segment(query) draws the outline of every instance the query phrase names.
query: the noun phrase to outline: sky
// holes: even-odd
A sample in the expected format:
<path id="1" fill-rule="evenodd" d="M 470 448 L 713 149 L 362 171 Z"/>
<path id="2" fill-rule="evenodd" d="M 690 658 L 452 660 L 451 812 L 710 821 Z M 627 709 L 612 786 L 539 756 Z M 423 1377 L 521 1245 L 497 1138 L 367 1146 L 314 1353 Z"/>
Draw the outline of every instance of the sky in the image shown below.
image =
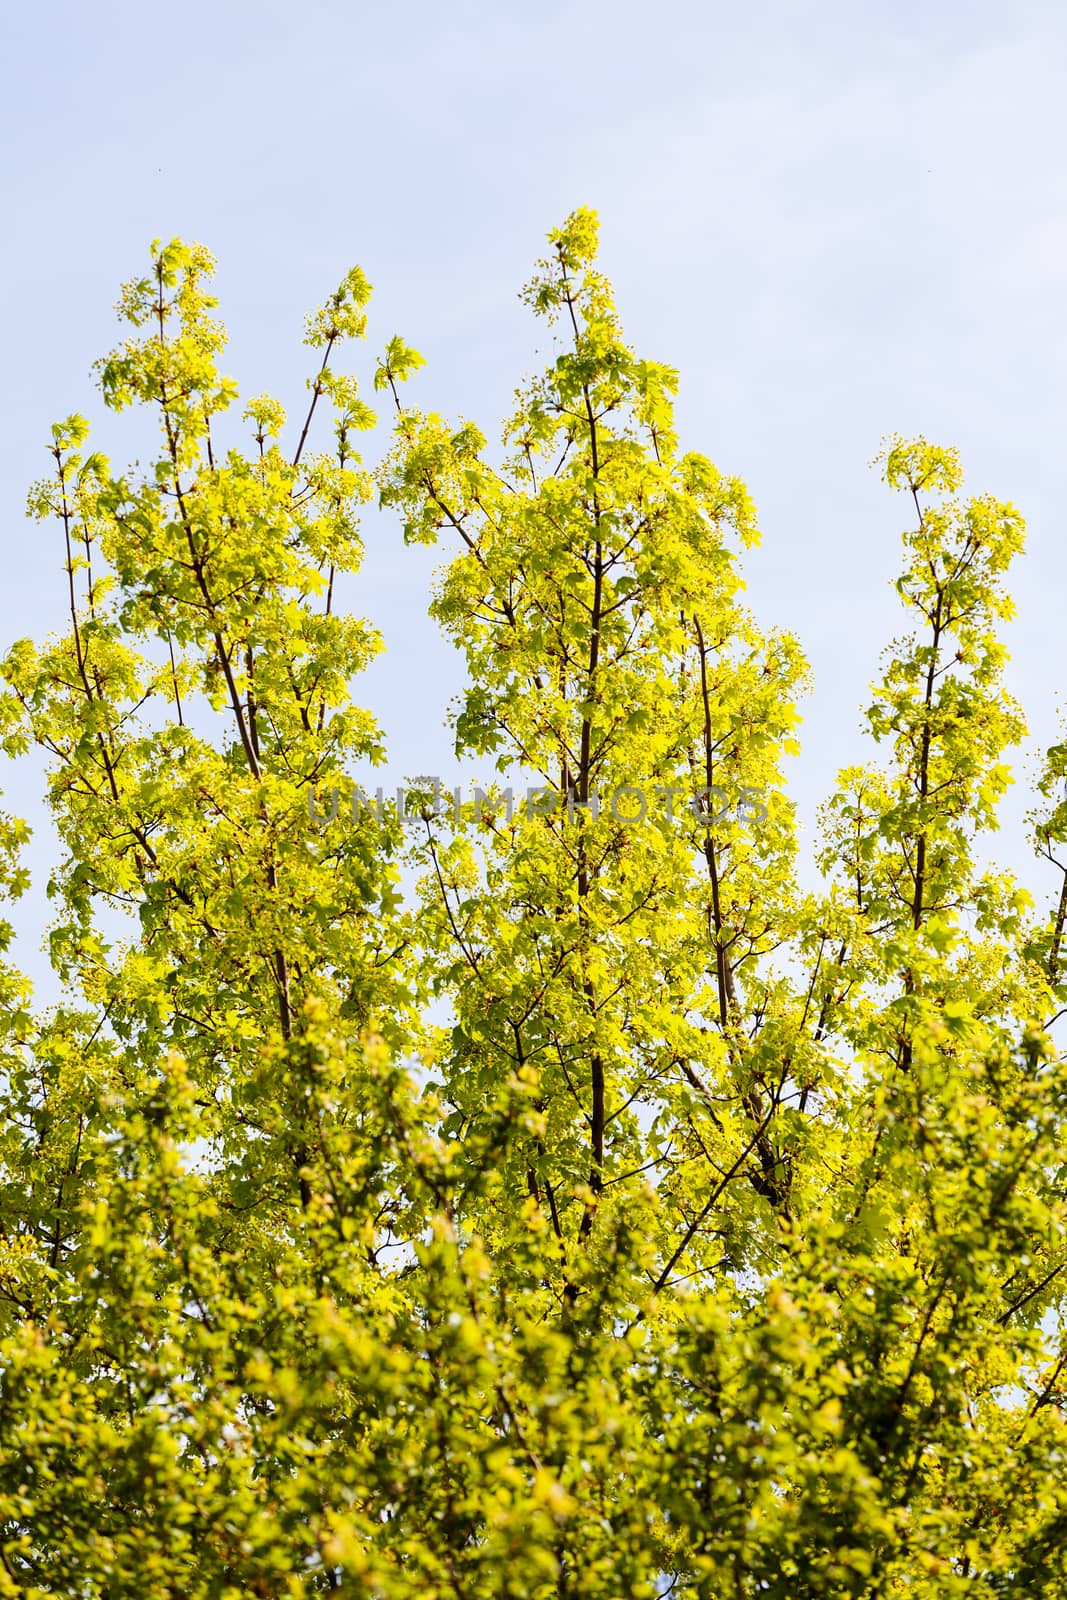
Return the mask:
<path id="1" fill-rule="evenodd" d="M 76 409 L 102 421 L 96 443 L 117 461 L 136 448 L 136 426 L 102 413 L 90 368 L 118 339 L 113 307 L 121 282 L 143 272 L 153 237 L 199 239 L 217 255 L 220 311 L 231 333 L 225 365 L 247 395 L 269 390 L 299 414 L 311 355 L 301 344 L 302 319 L 357 261 L 375 285 L 367 350 L 352 365 L 369 376 L 373 353 L 399 332 L 428 359 L 411 400 L 496 431 L 516 386 L 536 365 L 544 334 L 517 297 L 550 230 L 578 204 L 600 212 L 602 265 L 614 282 L 627 335 L 641 354 L 679 367 L 681 440 L 745 480 L 759 509 L 764 543 L 745 560 L 749 600 L 761 621 L 798 634 L 815 675 L 790 781 L 807 834 L 840 765 L 870 756 L 860 717 L 883 650 L 904 623 L 891 587 L 907 510 L 869 465 L 888 433 L 918 434 L 962 449 L 970 489 L 1013 500 L 1029 522 L 1028 550 L 1012 577 L 1019 618 L 1009 627 L 1010 683 L 1032 726 L 1018 769 L 1057 737 L 1057 705 L 1066 698 L 1062 620 L 1067 589 L 1067 325 L 1063 313 L 1067 274 L 1067 9 L 1050 3 L 644 4 L 343 4 L 338 0 L 190 0 L 180 7 L 58 3 L 6 9 L 0 24 L 6 247 L 1 259 L 8 381 L 0 403 L 0 646 L 64 626 L 62 558 L 57 531 L 24 520 L 26 488 L 46 471 L 49 424 Z M 372 508 L 364 524 L 368 558 L 348 601 L 382 629 L 388 649 L 355 688 L 385 726 L 392 774 L 455 771 L 445 719 L 462 667 L 425 613 L 435 553 L 405 548 L 396 522 Z M 34 889 L 15 914 L 21 961 L 37 975 L 44 884 L 53 849 L 40 805 L 41 767 L 0 767 L 0 803 L 34 823 Z M 1045 889 L 1023 841 L 1024 781 L 1010 795 L 993 853 Z"/>

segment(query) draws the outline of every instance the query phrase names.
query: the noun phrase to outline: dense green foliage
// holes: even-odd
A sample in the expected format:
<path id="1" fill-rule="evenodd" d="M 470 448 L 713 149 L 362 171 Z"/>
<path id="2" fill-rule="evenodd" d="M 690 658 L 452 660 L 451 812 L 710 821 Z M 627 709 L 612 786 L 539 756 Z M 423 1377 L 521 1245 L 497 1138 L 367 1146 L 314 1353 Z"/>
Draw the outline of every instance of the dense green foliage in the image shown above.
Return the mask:
<path id="1" fill-rule="evenodd" d="M 367 469 L 354 445 L 377 415 L 335 363 L 344 340 L 364 337 L 370 286 L 356 269 L 306 326 L 317 367 L 295 449 L 274 398 L 248 402 L 242 445 L 202 248 L 160 245 L 118 306 L 129 336 L 99 367 L 108 407 L 146 406 L 160 422 L 156 458 L 121 470 L 93 451 L 79 416 L 53 429 L 52 474 L 31 492 L 31 512 L 58 534 L 67 576 L 66 631 L 40 647 L 20 640 L 3 659 L 0 731 L 8 755 L 48 752 L 50 809 L 62 845 L 49 947 L 66 998 L 42 1013 L 16 970 L 0 966 L 0 1594 L 68 1597 L 360 1595 L 385 1600 L 639 1600 L 643 1597 L 1067 1595 L 1064 1118 L 1067 1070 L 1046 1030 L 1067 998 L 1062 949 L 1067 892 L 1067 746 L 1049 751 L 1033 821 L 1036 854 L 1057 872 L 1050 914 L 979 861 L 1024 723 L 1003 686 L 1006 575 L 1024 532 L 1013 506 L 963 493 L 955 452 L 893 439 L 882 463 L 908 521 L 898 591 L 909 629 L 890 649 L 867 716 L 880 761 L 844 772 L 823 814 L 819 893 L 800 888 L 793 809 L 783 783 L 808 673 L 797 641 L 762 629 L 741 601 L 740 551 L 759 536 L 746 487 L 677 443 L 674 373 L 629 349 L 596 261 L 596 218 L 580 211 L 554 234 L 525 299 L 554 328 L 555 360 L 520 390 L 496 454 L 478 431 L 405 404 L 420 357 L 393 338 L 372 378 L 396 429 L 382 461 Z M 385 753 L 379 729 L 349 695 L 379 636 L 338 604 L 340 576 L 359 569 L 359 513 L 376 495 L 414 541 L 449 544 L 431 612 L 468 664 L 454 738 L 500 780 L 484 805 L 414 796 L 417 823 L 322 798 Z M 0 890 L 21 893 L 23 825 L 0 817 Z M 552 791 L 544 805 L 509 804 L 519 775 Z M 399 893 L 404 866 L 419 870 L 418 906 Z"/>

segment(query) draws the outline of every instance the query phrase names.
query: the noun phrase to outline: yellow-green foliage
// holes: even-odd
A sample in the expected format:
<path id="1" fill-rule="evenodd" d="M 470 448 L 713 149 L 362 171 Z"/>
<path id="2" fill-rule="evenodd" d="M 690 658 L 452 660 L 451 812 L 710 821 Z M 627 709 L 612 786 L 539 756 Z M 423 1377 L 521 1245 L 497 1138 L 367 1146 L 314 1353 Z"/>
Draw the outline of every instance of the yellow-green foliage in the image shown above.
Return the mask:
<path id="1" fill-rule="evenodd" d="M 824 814 L 821 893 L 799 890 L 793 810 L 783 783 L 808 673 L 796 640 L 761 628 L 741 601 L 740 551 L 759 536 L 747 488 L 677 442 L 674 371 L 630 350 L 596 259 L 596 216 L 580 210 L 555 232 L 524 298 L 556 340 L 549 366 L 520 389 L 497 453 L 478 429 L 406 406 L 422 358 L 394 337 L 372 376 L 396 428 L 382 462 L 365 468 L 354 441 L 378 419 L 335 355 L 366 332 L 370 286 L 357 268 L 306 325 L 316 364 L 291 450 L 282 405 L 222 376 L 208 252 L 173 241 L 119 300 L 129 337 L 99 368 L 107 405 L 148 407 L 160 423 L 156 458 L 116 471 L 74 415 L 52 430 L 53 470 L 29 506 L 58 538 L 67 576 L 64 631 L 41 646 L 19 640 L 1 663 L 0 736 L 10 757 L 42 749 L 61 852 L 48 939 L 64 1002 L 36 1013 L 24 978 L 0 964 L 0 1595 L 202 1600 L 342 1594 L 385 1600 L 773 1600 L 1067 1595 L 1062 1137 L 1067 1072 L 1045 1029 L 1065 1002 L 1064 745 L 1049 751 L 1033 832 L 1064 886 L 1055 913 L 1041 920 L 1017 884 L 976 864 L 1024 724 L 1003 686 L 1006 573 L 1024 532 L 1012 506 L 963 494 L 959 457 L 920 440 L 888 442 L 884 478 L 908 506 L 899 594 L 912 630 L 893 645 L 867 715 L 883 762 L 844 772 Z M 412 541 L 447 544 L 431 612 L 467 662 L 455 747 L 496 761 L 501 787 L 539 782 L 571 802 L 511 811 L 501 790 L 450 819 L 418 800 L 419 824 L 307 804 L 385 748 L 351 691 L 380 640 L 344 603 L 361 558 L 359 515 L 376 492 Z M 0 893 L 21 893 L 23 825 L 0 816 Z M 405 863 L 420 875 L 416 910 L 398 892 Z M 697 815 L 698 790 L 731 802 Z"/>

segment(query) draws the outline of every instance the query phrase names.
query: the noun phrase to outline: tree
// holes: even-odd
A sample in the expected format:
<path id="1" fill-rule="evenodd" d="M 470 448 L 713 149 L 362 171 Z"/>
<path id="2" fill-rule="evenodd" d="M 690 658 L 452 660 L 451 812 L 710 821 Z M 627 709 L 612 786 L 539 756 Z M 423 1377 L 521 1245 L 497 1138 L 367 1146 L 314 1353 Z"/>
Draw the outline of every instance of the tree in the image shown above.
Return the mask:
<path id="1" fill-rule="evenodd" d="M 596 218 L 581 210 L 555 232 L 525 298 L 555 329 L 556 359 L 519 393 L 497 456 L 476 427 L 418 413 L 401 398 L 421 358 L 392 338 L 373 376 L 396 413 L 392 448 L 369 472 L 352 443 L 376 418 L 334 353 L 365 332 L 369 285 L 356 268 L 307 326 L 319 362 L 295 448 L 282 450 L 283 408 L 262 396 L 244 410 L 253 446 L 237 444 L 205 251 L 173 242 L 119 301 L 133 334 L 99 368 L 106 404 L 153 407 L 162 445 L 147 470 L 113 471 L 75 416 L 53 430 L 53 473 L 30 497 L 64 542 L 69 631 L 42 649 L 20 641 L 3 662 L 5 748 L 50 752 L 49 805 L 64 848 L 49 944 L 65 1002 L 37 1016 L 19 974 L 0 970 L 4 1267 L 0 1273 L 0 1593 L 495 1597 L 1058 1595 L 1067 1591 L 1062 1542 L 1064 1204 L 1057 1148 L 1067 1077 L 1047 1029 L 1061 1004 L 1065 890 L 1048 916 L 976 858 L 1024 724 L 1002 687 L 1005 575 L 1024 533 L 1017 511 L 985 496 L 962 501 L 959 459 L 922 441 L 889 441 L 884 476 L 910 503 L 899 596 L 917 630 L 892 646 L 868 716 L 885 764 L 846 771 L 825 810 L 819 894 L 800 892 L 793 813 L 783 778 L 808 674 L 796 640 L 761 629 L 741 601 L 740 550 L 759 535 L 747 490 L 676 440 L 674 371 L 632 353 L 596 261 Z M 359 561 L 358 512 L 375 488 L 413 541 L 452 540 L 431 610 L 468 662 L 455 748 L 496 763 L 488 792 L 450 802 L 414 782 L 415 832 L 388 806 L 348 805 L 351 768 L 383 757 L 381 734 L 349 694 L 378 637 L 344 608 Z M 1038 852 L 1059 863 L 1063 746 L 1052 747 L 1039 783 Z M 0 829 L 0 888 L 19 893 L 21 824 Z M 404 859 L 421 871 L 417 912 L 398 893 Z M 334 411 L 334 448 L 312 447 L 325 408 Z"/>

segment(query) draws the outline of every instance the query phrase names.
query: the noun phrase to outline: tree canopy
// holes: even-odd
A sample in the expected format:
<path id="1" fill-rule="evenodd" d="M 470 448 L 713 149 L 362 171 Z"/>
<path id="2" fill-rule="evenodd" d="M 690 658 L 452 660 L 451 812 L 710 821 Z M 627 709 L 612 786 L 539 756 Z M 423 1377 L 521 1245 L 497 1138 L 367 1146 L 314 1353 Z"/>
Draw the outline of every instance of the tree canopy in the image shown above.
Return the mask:
<path id="1" fill-rule="evenodd" d="M 1024 718 L 1004 687 L 1007 575 L 1025 532 L 1012 504 L 965 492 L 958 453 L 921 440 L 889 439 L 880 467 L 902 502 L 901 631 L 870 694 L 871 763 L 844 770 L 823 809 L 815 891 L 803 866 L 785 769 L 810 681 L 800 642 L 761 625 L 743 601 L 742 553 L 759 538 L 750 492 L 677 437 L 677 373 L 628 346 L 598 260 L 596 215 L 580 209 L 555 231 L 523 297 L 554 338 L 551 362 L 519 388 L 495 448 L 474 424 L 417 410 L 419 354 L 395 337 L 359 383 L 337 363 L 367 331 L 370 284 L 356 267 L 307 323 L 309 401 L 292 428 L 273 396 L 237 403 L 203 247 L 161 242 L 118 302 L 125 338 L 97 369 L 108 408 L 145 407 L 159 425 L 151 459 L 113 466 L 76 414 L 52 428 L 49 473 L 29 499 L 63 561 L 65 619 L 53 639 L 11 645 L 1 663 L 0 738 L 9 757 L 47 754 L 47 805 L 61 845 L 47 946 L 64 998 L 46 1010 L 10 962 L 0 970 L 0 1595 L 218 1599 L 339 1593 L 385 1600 L 609 1600 L 1067 1595 L 1064 1119 L 1067 1072 L 1050 1030 L 1066 1001 L 1067 745 L 1049 749 L 1034 793 L 1033 850 L 1050 875 L 1048 908 L 983 861 Z M 466 798 L 413 778 L 405 806 L 350 804 L 355 774 L 385 760 L 384 732 L 358 703 L 358 678 L 382 640 L 339 600 L 361 561 L 360 520 L 375 501 L 409 541 L 444 547 L 430 612 L 466 663 L 454 749 L 486 763 L 486 793 Z M 26 825 L 0 815 L 0 892 L 21 894 Z M 358 439 L 382 421 L 390 442 L 368 465 Z"/>

